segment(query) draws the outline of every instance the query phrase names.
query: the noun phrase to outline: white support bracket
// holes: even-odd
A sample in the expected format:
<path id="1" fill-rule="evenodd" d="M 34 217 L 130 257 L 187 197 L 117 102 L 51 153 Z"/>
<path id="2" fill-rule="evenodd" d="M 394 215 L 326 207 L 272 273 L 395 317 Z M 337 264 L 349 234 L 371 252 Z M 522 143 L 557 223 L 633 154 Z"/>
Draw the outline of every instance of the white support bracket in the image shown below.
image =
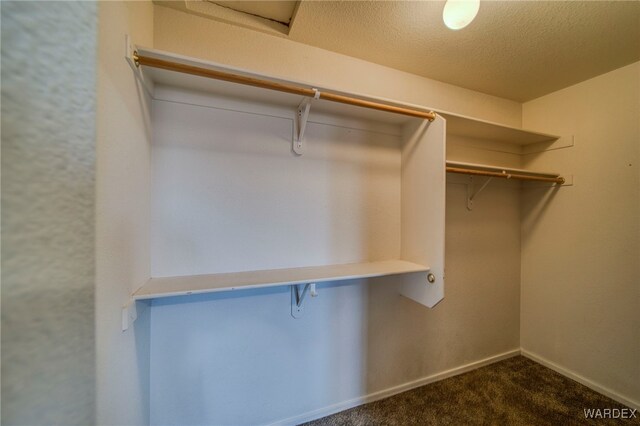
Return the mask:
<path id="1" fill-rule="evenodd" d="M 122 332 L 124 332 L 130 328 L 130 327 L 137 318 L 137 313 L 136 302 L 134 299 L 130 299 L 122 308 L 122 318 L 121 316 L 122 324 Z"/>
<path id="2" fill-rule="evenodd" d="M 297 319 L 302 317 L 304 311 L 303 302 L 307 293 L 310 293 L 311 297 L 317 297 L 316 284 L 314 283 L 307 283 L 302 288 L 302 284 L 296 284 L 290 286 L 291 290 L 291 313 L 292 317 Z"/>
<path id="3" fill-rule="evenodd" d="M 305 147 L 304 142 L 304 136 L 311 106 L 312 100 L 320 98 L 320 91 L 314 88 L 314 98 L 305 98 L 300 104 L 297 110 L 296 116 L 294 120 L 293 150 L 297 155 L 302 155 Z"/>
<path id="4" fill-rule="evenodd" d="M 482 185 L 473 193 L 473 176 L 470 182 L 467 186 L 467 209 L 471 211 L 473 208 L 473 202 L 475 197 L 486 188 L 489 183 L 493 180 L 493 177 L 488 177 Z"/>

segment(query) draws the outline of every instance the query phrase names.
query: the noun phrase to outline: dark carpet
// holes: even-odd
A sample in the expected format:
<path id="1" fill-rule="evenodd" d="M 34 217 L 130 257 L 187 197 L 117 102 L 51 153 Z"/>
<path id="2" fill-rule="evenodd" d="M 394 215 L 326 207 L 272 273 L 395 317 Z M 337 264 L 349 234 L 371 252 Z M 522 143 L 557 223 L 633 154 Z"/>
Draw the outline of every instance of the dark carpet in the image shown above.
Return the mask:
<path id="1" fill-rule="evenodd" d="M 467 373 L 430 384 L 381 400 L 332 415 L 305 424 L 306 426 L 349 425 L 359 426 L 380 425 L 572 425 L 640 425 L 640 415 L 637 411 L 633 419 L 586 419 L 584 409 L 627 409 L 626 414 L 630 414 L 631 410 L 617 402 L 522 356 L 518 356 Z M 611 411 L 617 415 L 622 412 Z"/>

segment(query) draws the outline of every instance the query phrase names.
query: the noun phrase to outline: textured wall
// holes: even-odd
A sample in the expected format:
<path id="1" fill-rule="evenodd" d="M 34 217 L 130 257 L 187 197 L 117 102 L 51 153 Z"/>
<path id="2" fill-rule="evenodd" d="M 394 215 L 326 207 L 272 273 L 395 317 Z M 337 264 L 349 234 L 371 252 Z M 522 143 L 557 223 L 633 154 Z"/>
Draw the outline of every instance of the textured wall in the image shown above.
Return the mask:
<path id="1" fill-rule="evenodd" d="M 148 234 L 150 185 L 149 187 L 150 135 L 148 111 L 148 97 L 137 84 L 135 76 L 125 58 L 125 35 L 130 34 L 137 43 L 152 45 L 152 3 L 143 2 L 99 2 L 98 93 L 97 111 L 96 266 L 97 423 L 108 425 L 148 425 L 149 324 L 145 306 L 141 303 L 137 321 L 126 333 L 121 331 L 121 307 L 129 301 L 131 293 L 149 277 L 149 243 Z"/>
<path id="2" fill-rule="evenodd" d="M 95 93 L 97 4 L 88 2 L 48 3 L 43 2 L 2 2 L 2 328 L 2 423 L 7 425 L 94 424 L 94 204 L 95 142 Z"/>
<path id="3" fill-rule="evenodd" d="M 555 193 L 540 189 L 527 190 L 523 197 L 522 220 L 522 348 L 579 376 L 629 404 L 640 406 L 640 188 L 640 63 L 636 63 L 524 104 L 525 126 L 560 135 L 575 135 L 575 147 L 528 158 L 531 167 L 574 174 L 574 187 L 564 187 Z"/>

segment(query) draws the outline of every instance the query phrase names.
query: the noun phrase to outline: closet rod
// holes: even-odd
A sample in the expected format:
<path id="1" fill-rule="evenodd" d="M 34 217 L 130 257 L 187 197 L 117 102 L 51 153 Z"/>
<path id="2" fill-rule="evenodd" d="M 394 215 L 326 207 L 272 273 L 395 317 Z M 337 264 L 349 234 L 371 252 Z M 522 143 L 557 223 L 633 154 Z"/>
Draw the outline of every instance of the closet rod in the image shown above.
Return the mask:
<path id="1" fill-rule="evenodd" d="M 193 75 L 236 83 L 305 96 L 310 97 L 315 97 L 317 92 L 315 89 L 281 83 L 219 71 L 184 64 L 140 55 L 136 51 L 133 56 L 136 67 L 142 65 L 157 68 Z M 437 115 L 432 111 L 422 111 L 408 108 L 389 105 L 350 97 L 333 93 L 325 92 L 319 92 L 320 99 L 388 112 L 425 119 L 433 121 Z"/>
<path id="2" fill-rule="evenodd" d="M 446 167 L 446 172 L 454 173 L 474 175 L 510 179 L 526 180 L 535 181 L 550 182 L 564 184 L 566 180 L 562 177 L 549 177 L 533 176 L 514 173 L 485 171 L 486 170 L 478 170 L 450 167 Z"/>

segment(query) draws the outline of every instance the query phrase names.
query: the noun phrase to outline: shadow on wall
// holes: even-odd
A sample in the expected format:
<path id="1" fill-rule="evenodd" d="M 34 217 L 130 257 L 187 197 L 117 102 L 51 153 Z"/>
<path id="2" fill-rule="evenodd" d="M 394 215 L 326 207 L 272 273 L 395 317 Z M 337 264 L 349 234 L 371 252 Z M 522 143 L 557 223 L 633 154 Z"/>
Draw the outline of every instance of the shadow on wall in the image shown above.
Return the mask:
<path id="1" fill-rule="evenodd" d="M 363 393 L 362 379 L 366 365 L 366 355 L 362 352 L 366 348 L 367 300 L 367 283 L 354 281 L 318 285 L 319 297 L 306 299 L 304 317 L 292 319 L 289 287 L 280 287 L 154 300 L 151 317 L 151 424 L 263 424 L 267 419 L 277 420 L 289 417 L 295 413 L 307 412 L 356 397 Z"/>
<path id="2" fill-rule="evenodd" d="M 533 233 L 540 220 L 544 215 L 551 203 L 562 187 L 559 184 L 552 187 L 524 187 L 523 189 L 527 195 L 522 197 L 523 201 L 522 206 L 522 238 L 526 238 Z M 563 188 L 565 191 L 568 187 Z"/>

